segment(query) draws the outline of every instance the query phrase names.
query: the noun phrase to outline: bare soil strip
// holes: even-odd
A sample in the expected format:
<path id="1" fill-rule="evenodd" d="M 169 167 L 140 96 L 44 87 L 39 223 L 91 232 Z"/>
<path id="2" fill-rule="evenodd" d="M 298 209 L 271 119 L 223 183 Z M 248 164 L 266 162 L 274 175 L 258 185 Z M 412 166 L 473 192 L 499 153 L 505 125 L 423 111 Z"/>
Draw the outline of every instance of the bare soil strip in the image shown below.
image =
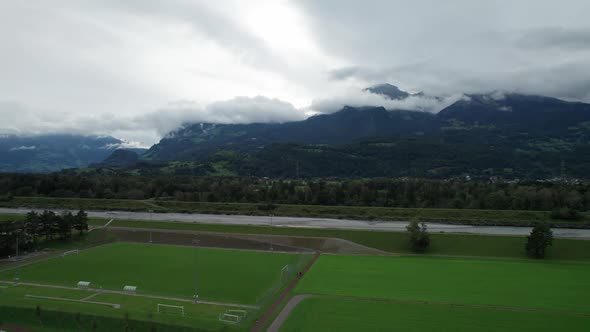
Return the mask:
<path id="1" fill-rule="evenodd" d="M 356 255 L 393 255 L 393 254 L 358 244 L 347 240 L 332 238 L 274 235 L 267 235 L 232 233 L 205 232 L 201 231 L 179 230 L 122 227 L 111 226 L 108 231 L 118 237 L 118 241 L 186 245 L 193 246 L 193 240 L 198 239 L 200 247 L 224 248 L 228 249 L 295 252 L 311 252 L 319 251 L 326 253 Z"/>
<path id="2" fill-rule="evenodd" d="M 271 317 L 274 312 L 286 298 L 290 293 L 296 286 L 302 278 L 309 270 L 318 259 L 320 256 L 319 252 L 314 255 L 314 256 L 308 263 L 298 276 L 287 286 L 281 294 L 267 309 L 256 321 L 255 325 L 251 328 L 250 332 L 257 332 L 261 330 L 266 322 Z"/>

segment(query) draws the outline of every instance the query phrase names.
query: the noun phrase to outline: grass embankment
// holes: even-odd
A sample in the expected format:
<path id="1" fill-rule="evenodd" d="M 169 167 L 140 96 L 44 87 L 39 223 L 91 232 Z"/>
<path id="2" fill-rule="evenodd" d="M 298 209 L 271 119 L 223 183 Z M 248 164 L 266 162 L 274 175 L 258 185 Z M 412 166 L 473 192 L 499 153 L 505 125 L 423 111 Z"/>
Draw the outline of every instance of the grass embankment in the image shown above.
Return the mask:
<path id="1" fill-rule="evenodd" d="M 62 208 L 68 209 L 141 211 L 225 214 L 256 215 L 267 215 L 272 214 L 278 216 L 342 218 L 350 219 L 405 220 L 434 221 L 450 223 L 498 225 L 529 225 L 535 222 L 548 222 L 552 224 L 571 227 L 590 227 L 590 214 L 584 212 L 580 221 L 567 221 L 552 219 L 549 211 L 486 210 L 452 209 L 389 208 L 381 207 L 333 206 L 309 205 L 292 205 L 280 204 L 271 212 L 259 209 L 259 204 L 239 203 L 181 202 L 177 201 L 94 199 L 33 197 L 15 197 L 12 201 L 0 202 L 0 207 Z"/>
<path id="2" fill-rule="evenodd" d="M 110 225 L 116 227 L 122 227 L 192 231 L 229 233 L 319 237 L 340 238 L 370 247 L 393 253 L 411 253 L 406 232 L 343 230 L 304 228 L 228 225 L 198 224 L 175 222 L 159 222 L 128 220 L 116 220 Z M 426 254 L 433 255 L 468 256 L 518 258 L 526 258 L 524 248 L 527 238 L 519 236 L 505 236 L 431 233 L 431 246 Z M 590 241 L 567 239 L 554 239 L 553 245 L 549 250 L 547 259 L 556 260 L 590 260 Z"/>
<path id="3" fill-rule="evenodd" d="M 590 301 L 585 294 L 590 294 L 590 265 L 585 263 L 502 261 L 416 257 L 372 257 L 322 256 L 306 275 L 294 292 L 304 294 L 314 294 L 320 297 L 304 300 L 293 312 L 281 331 L 303 331 L 330 330 L 339 331 L 378 330 L 430 331 L 434 330 L 465 331 L 551 331 L 555 330 L 584 331 L 590 323 Z"/>

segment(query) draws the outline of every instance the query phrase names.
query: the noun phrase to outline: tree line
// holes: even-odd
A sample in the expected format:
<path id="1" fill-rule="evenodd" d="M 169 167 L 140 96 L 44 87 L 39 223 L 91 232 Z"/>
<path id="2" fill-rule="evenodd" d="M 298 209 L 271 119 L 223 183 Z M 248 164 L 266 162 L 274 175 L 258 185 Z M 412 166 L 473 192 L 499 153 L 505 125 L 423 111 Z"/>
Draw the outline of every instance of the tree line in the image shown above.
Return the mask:
<path id="1" fill-rule="evenodd" d="M 590 183 L 542 182 L 507 182 L 452 180 L 400 179 L 377 178 L 371 179 L 328 179 L 306 180 L 272 179 L 249 177 L 200 177 L 91 175 L 63 174 L 0 174 L 0 200 L 10 200 L 12 196 L 39 196 L 111 199 L 161 199 L 204 202 L 228 202 L 327 205 L 398 207 L 419 208 L 441 208 L 556 211 L 554 216 L 572 219 L 577 217 L 569 211 L 590 211 Z"/>
<path id="2" fill-rule="evenodd" d="M 42 242 L 57 239 L 64 241 L 68 241 L 72 239 L 74 231 L 79 236 L 83 236 L 88 229 L 88 218 L 86 212 L 81 210 L 74 214 L 69 211 L 59 214 L 46 210 L 41 213 L 37 213 L 33 211 L 29 212 L 23 220 L 17 220 L 10 222 L 0 222 L 0 256 L 16 255 L 17 253 L 37 250 Z"/>

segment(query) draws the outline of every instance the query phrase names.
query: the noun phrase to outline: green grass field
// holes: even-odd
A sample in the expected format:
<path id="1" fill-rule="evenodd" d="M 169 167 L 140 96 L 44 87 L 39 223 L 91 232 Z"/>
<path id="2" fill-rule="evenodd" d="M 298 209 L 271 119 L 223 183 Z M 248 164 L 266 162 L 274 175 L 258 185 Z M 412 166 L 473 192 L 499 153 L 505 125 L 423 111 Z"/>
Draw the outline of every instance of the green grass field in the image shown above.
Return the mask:
<path id="1" fill-rule="evenodd" d="M 461 331 L 548 331 L 556 330 L 581 331 L 590 326 L 590 264 L 584 263 L 549 262 L 512 260 L 487 260 L 421 257 L 382 257 L 322 256 L 295 289 L 295 293 L 319 295 L 319 297 L 304 300 L 294 311 L 281 331 L 357 331 L 363 329 L 374 331 L 427 331 L 438 330 Z"/>
<path id="2" fill-rule="evenodd" d="M 281 329 L 280 332 L 294 332 L 321 331 L 325 332 L 388 331 L 420 332 L 427 331 L 483 332 L 498 331 L 542 332 L 565 331 L 586 331 L 590 323 L 590 317 L 579 315 L 564 315 L 557 313 L 516 311 L 508 310 L 491 310 L 484 308 L 477 308 L 442 305 L 435 305 L 412 303 L 404 303 L 389 301 L 375 301 L 359 299 L 327 298 L 309 298 L 300 303 L 293 311 Z"/>
<path id="3" fill-rule="evenodd" d="M 581 311 L 590 312 L 590 263 L 567 263 L 526 261 L 485 260 L 414 257 L 363 257 L 341 256 L 322 256 L 295 290 L 299 293 L 354 296 L 368 298 L 431 301 L 450 303 L 529 307 L 530 308 Z"/>
<path id="4" fill-rule="evenodd" d="M 200 327 L 201 331 L 222 329 L 225 325 L 218 321 L 218 317 L 227 307 L 201 304 L 193 305 L 189 303 L 116 294 L 100 294 L 93 297 L 92 301 L 116 303 L 122 306 L 118 309 L 101 305 L 25 297 L 29 295 L 56 297 L 68 299 L 79 300 L 97 292 L 94 291 L 72 290 L 32 286 L 2 284 L 0 291 L 0 324 L 5 323 L 28 327 L 36 331 L 51 331 L 78 330 L 75 315 L 80 314 L 87 317 L 82 325 L 90 331 L 90 319 L 97 321 L 97 331 L 105 331 L 122 330 L 126 320 L 132 320 L 131 326 L 135 326 L 138 330 L 146 330 L 151 321 L 161 324 L 166 324 L 170 326 L 159 326 L 158 331 L 181 331 L 191 327 Z M 157 313 L 157 303 L 185 306 L 185 316 L 162 314 Z M 42 309 L 41 318 L 37 317 L 35 312 L 37 305 Z M 235 329 L 229 331 L 238 330 L 246 326 L 241 326 Z"/>
<path id="5" fill-rule="evenodd" d="M 77 255 L 71 255 L 64 258 L 56 258 L 0 273 L 0 280 L 12 280 L 17 274 L 21 282 L 29 282 L 69 286 L 75 286 L 79 280 L 90 281 L 93 288 L 101 288 L 120 291 L 126 285 L 138 285 L 138 293 L 154 294 L 184 298 L 191 298 L 194 293 L 195 281 L 194 273 L 196 260 L 198 294 L 201 299 L 246 304 L 254 304 L 261 295 L 281 278 L 281 268 L 287 264 L 298 262 L 303 258 L 299 255 L 245 251 L 239 251 L 144 244 L 117 243 L 86 250 Z"/>

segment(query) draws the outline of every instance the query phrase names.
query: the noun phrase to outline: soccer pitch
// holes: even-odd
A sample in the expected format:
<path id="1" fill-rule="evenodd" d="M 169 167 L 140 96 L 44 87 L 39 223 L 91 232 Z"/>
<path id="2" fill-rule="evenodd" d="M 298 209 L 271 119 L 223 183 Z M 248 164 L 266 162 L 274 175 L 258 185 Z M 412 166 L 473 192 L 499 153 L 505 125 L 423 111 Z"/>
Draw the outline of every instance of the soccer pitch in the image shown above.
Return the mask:
<path id="1" fill-rule="evenodd" d="M 462 332 L 519 331 L 523 332 L 586 331 L 590 323 L 590 316 L 576 315 L 530 311 L 498 310 L 491 310 L 487 308 L 474 308 L 458 306 L 409 303 L 403 303 L 391 301 L 380 301 L 345 298 L 309 298 L 301 302 L 293 311 L 281 329 L 280 332 L 331 331 L 345 332 L 364 331 L 407 331 L 411 332 L 434 331 L 451 331 Z"/>
<path id="2" fill-rule="evenodd" d="M 17 276 L 20 282 L 68 286 L 75 287 L 79 281 L 89 281 L 92 288 L 121 291 L 125 285 L 137 286 L 137 293 L 191 299 L 195 291 L 195 282 L 200 301 L 204 300 L 240 304 L 255 304 L 258 298 L 265 293 L 282 278 L 281 269 L 288 264 L 297 264 L 308 258 L 304 256 L 292 254 L 198 248 L 162 245 L 126 243 L 116 243 L 82 251 L 77 255 L 71 255 L 36 263 L 19 268 L 0 272 L 0 280 L 12 280 Z"/>

